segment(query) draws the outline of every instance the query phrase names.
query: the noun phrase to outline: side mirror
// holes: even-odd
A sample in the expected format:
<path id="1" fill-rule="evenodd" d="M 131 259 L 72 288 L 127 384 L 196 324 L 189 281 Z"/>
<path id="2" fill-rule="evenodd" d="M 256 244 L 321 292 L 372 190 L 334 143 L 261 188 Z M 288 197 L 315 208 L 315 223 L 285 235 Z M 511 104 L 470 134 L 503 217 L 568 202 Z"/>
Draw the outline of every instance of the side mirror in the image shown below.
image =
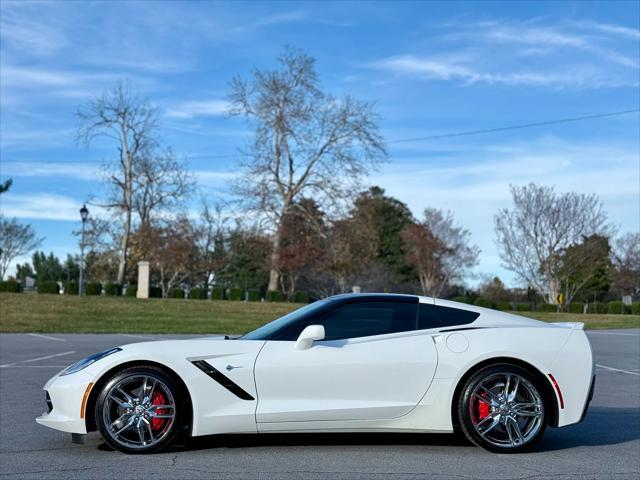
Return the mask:
<path id="1" fill-rule="evenodd" d="M 306 350 L 312 347 L 314 341 L 321 340 L 325 338 L 325 331 L 323 325 L 309 325 L 302 331 L 297 340 L 295 346 L 295 350 Z"/>

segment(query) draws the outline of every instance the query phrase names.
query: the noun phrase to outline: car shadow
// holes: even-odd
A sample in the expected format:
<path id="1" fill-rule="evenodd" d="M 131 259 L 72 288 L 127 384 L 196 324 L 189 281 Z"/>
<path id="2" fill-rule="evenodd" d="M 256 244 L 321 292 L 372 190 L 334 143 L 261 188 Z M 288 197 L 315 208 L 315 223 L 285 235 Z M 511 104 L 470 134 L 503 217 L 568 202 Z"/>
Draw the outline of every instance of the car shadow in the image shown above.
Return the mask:
<path id="1" fill-rule="evenodd" d="M 461 434 L 384 433 L 289 433 L 251 434 L 233 434 L 213 435 L 190 438 L 184 444 L 171 447 L 170 452 L 192 451 L 221 448 L 287 447 L 292 446 L 400 445 L 410 445 L 468 447 L 473 447 Z M 563 428 L 548 428 L 534 452 L 549 452 L 584 446 L 600 446 L 620 444 L 640 439 L 640 408 L 618 408 L 591 406 L 584 422 Z M 112 450 L 105 444 L 101 444 L 98 449 Z"/>
<path id="2" fill-rule="evenodd" d="M 467 446 L 471 445 L 463 438 L 455 434 L 428 434 L 406 433 L 284 433 L 252 434 L 215 435 L 190 438 L 185 445 L 178 445 L 171 449 L 175 451 L 185 451 L 218 448 L 244 448 L 281 446 L 285 447 L 292 446 L 335 446 L 358 445 L 431 445 L 454 446 Z"/>
<path id="3" fill-rule="evenodd" d="M 640 439 L 640 408 L 617 408 L 597 406 L 592 405 L 589 409 L 586 418 L 580 423 L 560 429 L 547 429 L 543 438 L 535 451 L 552 451 L 584 446 L 600 446 L 620 444 Z"/>

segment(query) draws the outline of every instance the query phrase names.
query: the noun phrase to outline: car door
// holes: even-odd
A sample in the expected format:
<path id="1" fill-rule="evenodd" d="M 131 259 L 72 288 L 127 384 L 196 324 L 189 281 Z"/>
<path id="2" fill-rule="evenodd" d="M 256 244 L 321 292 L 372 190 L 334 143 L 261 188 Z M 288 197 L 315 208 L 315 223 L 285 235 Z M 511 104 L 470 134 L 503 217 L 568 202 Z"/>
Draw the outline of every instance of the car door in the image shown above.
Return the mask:
<path id="1" fill-rule="evenodd" d="M 434 375 L 437 363 L 437 354 L 433 341 L 427 333 L 416 330 L 418 298 L 407 297 L 400 301 L 379 301 L 368 299 L 342 304 L 302 323 L 284 339 L 267 341 L 256 360 L 255 375 L 258 398 L 256 417 L 257 424 L 276 422 L 299 422 L 333 420 L 369 420 L 397 418 L 411 411 L 425 394 Z M 308 350 L 296 350 L 295 341 L 301 330 L 309 324 L 319 324 L 325 328 L 325 340 L 316 341 Z"/>

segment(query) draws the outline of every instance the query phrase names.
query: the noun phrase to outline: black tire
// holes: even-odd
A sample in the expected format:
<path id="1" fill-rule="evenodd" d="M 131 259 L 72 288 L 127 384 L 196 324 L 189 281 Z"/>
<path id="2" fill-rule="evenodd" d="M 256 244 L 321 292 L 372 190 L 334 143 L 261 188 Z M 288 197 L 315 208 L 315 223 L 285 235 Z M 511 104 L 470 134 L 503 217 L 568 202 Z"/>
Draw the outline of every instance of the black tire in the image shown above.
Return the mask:
<path id="1" fill-rule="evenodd" d="M 535 376 L 525 369 L 511 364 L 497 364 L 483 368 L 471 376 L 462 387 L 457 406 L 457 415 L 460 428 L 469 441 L 492 452 L 503 453 L 517 453 L 531 450 L 544 434 L 550 409 L 545 403 L 544 389 Z M 505 394 L 505 386 L 510 390 Z M 513 391 L 513 399 L 508 401 Z"/>
<path id="2" fill-rule="evenodd" d="M 122 452 L 131 454 L 154 453 L 167 448 L 173 444 L 186 421 L 186 401 L 184 393 L 173 378 L 162 370 L 153 366 L 130 367 L 114 374 L 103 386 L 98 396 L 95 407 L 95 419 L 97 427 L 103 439 L 109 446 Z M 168 407 L 173 403 L 173 408 L 159 409 L 150 402 L 153 395 L 161 395 L 161 403 Z M 146 404 L 142 404 L 138 397 L 144 391 L 142 396 L 149 399 Z M 131 403 L 131 408 L 126 407 L 113 396 L 114 392 L 127 406 Z M 156 421 L 161 428 L 157 433 L 158 437 L 154 436 Z M 122 386 L 123 393 L 118 393 L 113 387 Z M 134 402 L 125 401 L 126 392 Z M 140 445 L 135 445 L 136 441 L 134 432 L 137 433 Z M 134 422 L 132 426 L 124 428 L 130 421 Z M 148 382 L 155 382 L 152 389 Z M 127 392 L 127 385 L 134 389 Z M 138 415 L 136 408 L 143 409 Z M 136 391 L 136 382 L 141 383 Z M 144 409 L 144 405 L 152 405 L 148 408 Z M 142 426 L 142 434 L 137 430 Z M 148 379 L 143 387 L 144 378 Z M 115 418 L 115 422 L 106 424 Z"/>

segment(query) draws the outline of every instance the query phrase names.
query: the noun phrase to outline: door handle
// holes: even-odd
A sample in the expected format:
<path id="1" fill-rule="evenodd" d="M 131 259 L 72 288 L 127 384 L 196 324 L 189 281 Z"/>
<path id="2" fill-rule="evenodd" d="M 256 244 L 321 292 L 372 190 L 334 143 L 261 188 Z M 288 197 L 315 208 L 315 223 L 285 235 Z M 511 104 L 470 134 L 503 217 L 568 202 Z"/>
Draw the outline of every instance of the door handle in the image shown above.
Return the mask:
<path id="1" fill-rule="evenodd" d="M 225 367 L 227 371 L 231 371 L 231 370 L 239 368 L 244 368 L 241 366 L 234 366 L 229 364 Z"/>

